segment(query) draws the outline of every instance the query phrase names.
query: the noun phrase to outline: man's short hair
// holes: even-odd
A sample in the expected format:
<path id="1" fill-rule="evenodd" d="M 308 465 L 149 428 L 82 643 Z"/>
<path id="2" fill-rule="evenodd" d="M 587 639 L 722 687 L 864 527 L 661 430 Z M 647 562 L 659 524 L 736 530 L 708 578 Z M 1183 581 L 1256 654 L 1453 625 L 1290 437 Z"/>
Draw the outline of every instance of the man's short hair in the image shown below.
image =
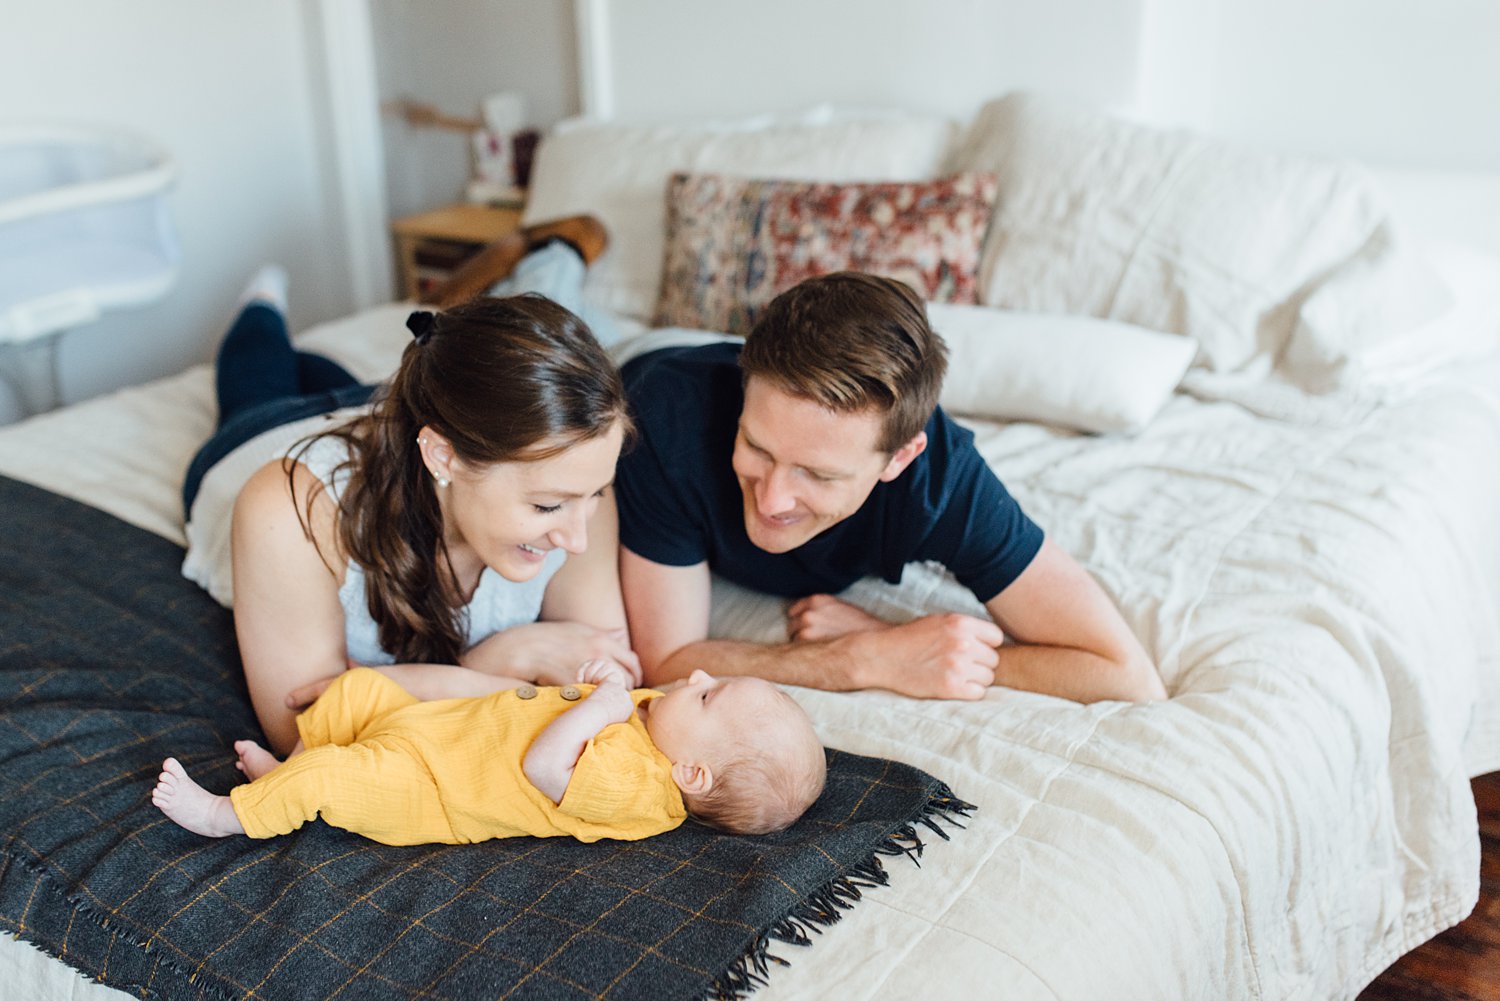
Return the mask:
<path id="1" fill-rule="evenodd" d="M 757 317 L 739 360 L 745 377 L 761 377 L 783 392 L 819 403 L 832 411 L 850 413 L 875 409 L 883 415 L 882 434 L 876 447 L 890 455 L 923 430 L 936 407 L 946 371 L 946 343 L 930 328 L 922 300 L 904 282 L 865 273 L 845 271 L 807 280 L 778 295 Z"/>

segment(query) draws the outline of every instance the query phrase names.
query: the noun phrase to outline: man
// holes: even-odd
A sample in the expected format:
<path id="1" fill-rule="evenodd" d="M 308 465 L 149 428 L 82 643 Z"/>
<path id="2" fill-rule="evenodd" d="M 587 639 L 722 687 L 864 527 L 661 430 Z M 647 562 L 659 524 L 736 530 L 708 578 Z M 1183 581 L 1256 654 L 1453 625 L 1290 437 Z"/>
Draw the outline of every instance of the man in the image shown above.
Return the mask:
<path id="1" fill-rule="evenodd" d="M 622 582 L 633 641 L 649 685 L 685 677 L 697 668 L 831 690 L 882 688 L 917 697 L 979 699 L 994 683 L 1078 700 L 1166 698 L 1156 670 L 1110 600 L 1091 577 L 1027 518 L 974 449 L 971 435 L 935 406 L 946 369 L 946 347 L 928 325 L 922 303 L 905 284 L 848 271 L 803 282 L 767 306 L 744 344 L 654 351 L 625 365 L 624 376 L 641 437 L 618 468 Z M 976 594 L 994 621 L 954 614 L 932 615 L 899 626 L 885 623 L 830 595 L 871 573 L 895 583 L 911 560 L 936 560 Z M 754 589 L 797 599 L 789 608 L 789 643 L 769 644 L 708 640 L 710 571 Z"/>

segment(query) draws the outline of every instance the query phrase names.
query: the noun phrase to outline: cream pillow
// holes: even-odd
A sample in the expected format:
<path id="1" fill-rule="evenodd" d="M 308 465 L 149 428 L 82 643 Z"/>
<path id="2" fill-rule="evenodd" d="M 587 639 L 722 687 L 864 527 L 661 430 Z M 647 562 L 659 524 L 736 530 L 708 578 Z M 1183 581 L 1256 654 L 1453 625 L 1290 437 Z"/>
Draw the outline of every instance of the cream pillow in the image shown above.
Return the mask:
<path id="1" fill-rule="evenodd" d="M 1194 357 L 1195 346 L 1191 340 L 1112 321 L 1073 316 L 1027 314 L 976 306 L 932 303 L 926 305 L 930 324 L 949 345 L 948 375 L 939 402 L 954 414 L 992 419 L 1040 422 L 1090 432 L 1134 432 L 1146 426 L 1170 397 Z M 661 328 L 625 340 L 610 349 L 618 365 L 657 349 L 739 341 L 733 335 L 685 328 Z"/>
<path id="2" fill-rule="evenodd" d="M 953 413 L 994 419 L 1042 422 L 1090 432 L 1135 432 L 1146 426 L 1168 400 L 1194 358 L 1196 346 L 1190 339 L 1118 322 L 1078 316 L 1032 314 L 975 306 L 933 303 L 928 305 L 929 322 L 950 346 L 949 369 L 940 400 Z"/>
<path id="3" fill-rule="evenodd" d="M 1217 372 L 1237 371 L 1258 355 L 1278 359 L 1296 329 L 1302 304 L 1326 279 L 1346 268 L 1357 274 L 1322 297 L 1319 321 L 1308 324 L 1303 347 L 1326 360 L 1375 338 L 1348 335 L 1361 310 L 1348 302 L 1376 286 L 1396 312 L 1383 337 L 1437 314 L 1444 302 L 1431 275 L 1398 250 L 1383 204 L 1364 172 L 1352 166 L 1303 160 L 1244 149 L 1205 136 L 1149 128 L 1066 103 L 1018 93 L 985 105 L 957 149 L 950 169 L 995 171 L 1000 177 L 999 199 L 981 267 L 981 302 L 1034 312 L 1086 314 L 1191 337 L 1199 343 L 1199 363 Z"/>
<path id="4" fill-rule="evenodd" d="M 625 125 L 582 122 L 564 123 L 545 139 L 536 154 L 524 223 L 584 212 L 598 216 L 610 231 L 611 247 L 589 270 L 586 289 L 591 302 L 625 316 L 649 321 L 661 284 L 668 179 L 676 172 L 733 174 L 760 178 L 829 181 L 906 181 L 935 177 L 957 134 L 955 123 L 937 116 L 884 115 L 880 116 L 734 125 Z"/>
<path id="5" fill-rule="evenodd" d="M 1451 306 L 1438 316 L 1362 354 L 1351 376 L 1368 384 L 1391 385 L 1423 377 L 1439 369 L 1462 364 L 1493 354 L 1500 345 L 1500 256 L 1466 244 L 1437 240 L 1424 242 L 1420 249 L 1451 295 Z"/>
<path id="6" fill-rule="evenodd" d="M 1454 301 L 1451 291 L 1430 267 L 1426 256 L 1411 242 L 1398 239 L 1392 226 L 1382 223 L 1364 249 L 1345 262 L 1316 287 L 1298 309 L 1293 329 L 1280 359 L 1281 373 L 1296 385 L 1313 392 L 1329 392 L 1358 382 L 1385 351 L 1448 313 Z"/>

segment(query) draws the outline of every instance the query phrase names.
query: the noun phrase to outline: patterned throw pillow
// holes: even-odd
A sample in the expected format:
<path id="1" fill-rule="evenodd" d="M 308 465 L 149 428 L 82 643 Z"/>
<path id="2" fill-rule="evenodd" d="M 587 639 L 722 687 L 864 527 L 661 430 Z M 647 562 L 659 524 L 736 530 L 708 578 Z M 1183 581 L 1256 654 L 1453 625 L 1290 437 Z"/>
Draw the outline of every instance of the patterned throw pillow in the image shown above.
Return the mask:
<path id="1" fill-rule="evenodd" d="M 714 175 L 674 174 L 669 183 L 666 247 L 662 285 L 654 321 L 656 326 L 678 326 L 741 334 L 748 333 L 760 309 L 779 293 L 807 278 L 843 270 L 860 270 L 905 281 L 928 301 L 970 304 L 977 302 L 977 276 L 981 249 L 998 188 L 995 174 L 975 172 L 922 182 L 833 183 L 757 180 Z"/>

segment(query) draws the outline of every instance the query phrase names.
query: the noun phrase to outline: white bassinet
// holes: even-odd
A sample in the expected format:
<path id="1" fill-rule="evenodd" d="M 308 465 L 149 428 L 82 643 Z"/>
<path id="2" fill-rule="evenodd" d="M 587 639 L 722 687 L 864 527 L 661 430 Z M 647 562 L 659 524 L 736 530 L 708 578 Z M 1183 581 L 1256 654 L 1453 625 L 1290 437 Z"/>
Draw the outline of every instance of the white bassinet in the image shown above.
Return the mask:
<path id="1" fill-rule="evenodd" d="M 176 176 L 176 165 L 170 155 L 150 141 L 128 133 L 90 128 L 47 126 L 0 126 L 0 349 L 0 377 L 9 381 L 27 413 L 55 406 L 57 394 L 53 335 L 96 320 L 106 310 L 150 302 L 167 291 L 179 271 L 180 251 L 164 199 Z"/>

